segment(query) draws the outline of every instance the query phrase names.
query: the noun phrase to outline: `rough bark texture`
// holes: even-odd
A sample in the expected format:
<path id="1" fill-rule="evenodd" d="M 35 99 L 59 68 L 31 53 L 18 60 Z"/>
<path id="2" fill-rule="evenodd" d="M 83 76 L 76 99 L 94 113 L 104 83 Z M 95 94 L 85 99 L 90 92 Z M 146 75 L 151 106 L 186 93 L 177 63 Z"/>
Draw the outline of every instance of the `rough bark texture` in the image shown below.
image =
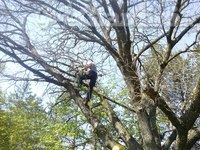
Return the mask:
<path id="1" fill-rule="evenodd" d="M 158 149 L 157 148 L 153 135 L 150 125 L 150 121 L 148 116 L 146 112 L 147 111 L 142 110 L 138 113 L 137 113 L 139 121 L 140 119 L 139 124 L 140 129 L 143 139 L 143 145 L 144 149 L 154 150 Z"/>
<path id="2" fill-rule="evenodd" d="M 162 149 L 161 146 L 161 141 L 159 131 L 157 127 L 156 114 L 157 106 L 152 105 L 149 112 L 151 127 L 154 139 L 156 143 L 157 148 L 158 150 Z"/>

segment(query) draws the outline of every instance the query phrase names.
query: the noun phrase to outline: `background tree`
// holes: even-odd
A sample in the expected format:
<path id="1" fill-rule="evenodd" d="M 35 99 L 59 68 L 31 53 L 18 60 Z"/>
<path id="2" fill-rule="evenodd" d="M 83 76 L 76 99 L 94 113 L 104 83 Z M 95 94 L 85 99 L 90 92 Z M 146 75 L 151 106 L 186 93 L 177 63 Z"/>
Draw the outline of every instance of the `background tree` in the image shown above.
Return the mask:
<path id="1" fill-rule="evenodd" d="M 195 51 L 194 46 L 198 43 L 199 33 L 200 12 L 198 8 L 199 2 L 194 0 L 156 1 L 106 0 L 84 0 L 80 1 L 64 0 L 45 1 L 41 0 L 17 0 L 9 1 L 1 0 L 0 6 L 1 12 L 0 51 L 4 54 L 2 59 L 7 62 L 19 63 L 25 70 L 20 72 L 12 79 L 17 80 L 28 80 L 46 82 L 58 88 L 64 88 L 83 115 L 87 118 L 87 122 L 91 125 L 95 134 L 107 148 L 112 149 L 118 147 L 121 149 L 157 149 L 173 147 L 181 150 L 190 149 L 199 138 L 199 126 L 195 124 L 200 112 L 200 77 L 192 79 L 191 83 L 196 83 L 189 86 L 190 90 L 188 90 L 184 101 L 188 101 L 187 106 L 182 113 L 178 106 L 183 103 L 183 99 L 178 96 L 174 98 L 174 93 L 170 87 L 173 83 L 175 77 L 170 75 L 178 72 L 182 80 L 185 73 L 181 74 L 179 70 L 176 72 L 170 71 L 178 68 L 178 61 L 184 61 L 180 56 L 181 54 Z M 109 98 L 97 92 L 95 96 L 96 100 L 100 101 L 104 112 L 108 118 L 109 124 L 104 123 L 101 115 L 94 113 L 99 109 L 91 111 L 85 108 L 83 99 L 74 83 L 74 70 L 80 59 L 84 60 L 89 57 L 94 57 L 101 70 L 107 67 L 108 60 L 117 63 L 115 67 L 119 69 L 129 94 L 127 94 L 129 107 L 123 106 L 130 110 L 132 115 L 131 121 L 138 123 L 140 134 L 140 141 L 132 133 L 123 122 L 119 115 L 108 100 Z M 173 127 L 173 131 L 161 146 L 160 127 L 156 119 L 158 116 L 157 110 L 161 111 Z M 148 61 L 148 57 L 153 51 L 157 61 L 158 62 L 149 64 L 148 68 L 144 67 Z M 169 104 L 169 100 L 175 100 L 175 111 Z M 165 49 L 158 49 L 154 44 L 161 44 Z M 147 71 L 149 67 L 153 67 L 154 73 Z M 170 69 L 170 64 L 176 65 L 176 67 Z M 185 83 L 177 83 L 183 88 Z M 172 82 L 165 82 L 166 77 Z M 111 128 L 116 132 L 109 132 Z M 29 78 L 24 77 L 29 73 Z M 163 95 L 163 86 L 166 86 L 164 90 Z M 121 140 L 114 137 L 118 136 Z"/>
<path id="2" fill-rule="evenodd" d="M 23 90 L 23 94 L 18 91 L 18 93 L 12 94 L 8 97 L 2 96 L 0 104 L 0 119 L 1 117 L 0 126 L 1 130 L 0 135 L 1 140 L 0 143 L 1 149 L 8 149 L 12 150 L 17 149 L 55 149 L 59 150 L 64 148 L 62 142 L 61 138 L 62 134 L 56 134 L 59 130 L 60 126 L 56 123 L 52 123 L 47 113 L 41 104 L 42 100 L 38 99 L 27 90 L 27 83 L 24 88 L 23 85 L 20 90 L 25 89 Z M 62 128 L 66 126 L 62 124 Z M 25 94 L 28 97 L 24 97 Z M 67 130 L 67 128 L 64 129 Z M 24 99 L 19 99 L 22 98 Z"/>

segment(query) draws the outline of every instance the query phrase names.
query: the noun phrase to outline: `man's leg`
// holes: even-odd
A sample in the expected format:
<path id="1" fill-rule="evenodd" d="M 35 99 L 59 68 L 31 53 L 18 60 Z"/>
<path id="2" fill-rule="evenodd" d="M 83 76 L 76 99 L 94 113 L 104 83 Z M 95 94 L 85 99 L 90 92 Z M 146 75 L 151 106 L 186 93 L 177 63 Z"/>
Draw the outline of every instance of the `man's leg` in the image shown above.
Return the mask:
<path id="1" fill-rule="evenodd" d="M 87 104 L 91 98 L 92 96 L 93 87 L 94 87 L 96 83 L 97 77 L 96 72 L 94 75 L 93 73 L 90 77 L 90 81 L 88 90 L 86 100 L 86 106 Z"/>
<path id="2" fill-rule="evenodd" d="M 86 103 L 84 104 L 88 105 L 89 100 L 90 101 L 92 94 L 93 87 L 90 87 L 89 85 L 88 90 L 86 99 Z"/>

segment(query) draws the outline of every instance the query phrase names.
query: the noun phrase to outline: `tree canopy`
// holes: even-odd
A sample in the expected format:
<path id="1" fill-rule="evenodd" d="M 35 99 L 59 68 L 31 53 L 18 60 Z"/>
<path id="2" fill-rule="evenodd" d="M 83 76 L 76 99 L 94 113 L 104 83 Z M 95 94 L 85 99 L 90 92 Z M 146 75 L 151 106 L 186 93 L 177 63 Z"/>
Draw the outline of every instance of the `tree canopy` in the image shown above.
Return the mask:
<path id="1" fill-rule="evenodd" d="M 137 1 L 129 0 L 13 0 L 0 0 L 0 40 L 1 62 L 12 63 L 17 63 L 25 69 L 16 70 L 12 69 L 13 73 L 4 75 L 15 81 L 24 81 L 45 82 L 56 91 L 60 91 L 66 96 L 68 100 L 74 103 L 74 107 L 78 107 L 77 111 L 83 115 L 91 126 L 93 135 L 97 137 L 102 148 L 105 147 L 109 149 L 127 149 L 131 150 L 142 149 L 166 149 L 173 148 L 178 150 L 191 149 L 200 137 L 199 131 L 200 97 L 199 54 L 199 33 L 200 13 L 199 9 L 200 3 L 196 0 L 177 0 L 165 1 L 139 0 Z M 89 58 L 93 58 L 98 68 L 98 74 L 103 75 L 103 79 L 99 78 L 99 84 L 94 92 L 91 102 L 98 105 L 90 109 L 85 107 L 81 89 L 77 88 L 75 82 L 75 73 L 77 68 Z M 115 90 L 108 92 L 105 86 L 105 82 L 112 83 L 107 80 L 112 74 L 120 78 L 114 86 Z M 116 88 L 117 84 L 124 88 Z"/>

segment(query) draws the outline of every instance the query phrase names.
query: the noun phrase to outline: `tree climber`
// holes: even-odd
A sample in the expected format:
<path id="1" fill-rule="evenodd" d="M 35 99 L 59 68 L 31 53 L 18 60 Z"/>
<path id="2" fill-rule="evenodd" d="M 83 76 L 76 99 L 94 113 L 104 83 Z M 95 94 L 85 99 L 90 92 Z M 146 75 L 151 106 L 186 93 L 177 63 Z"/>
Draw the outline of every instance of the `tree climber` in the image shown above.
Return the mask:
<path id="1" fill-rule="evenodd" d="M 95 86 L 97 78 L 97 72 L 96 65 L 94 64 L 92 59 L 89 59 L 87 63 L 84 67 L 85 70 L 87 70 L 83 72 L 79 77 L 78 85 L 79 85 L 83 84 L 83 80 L 88 80 L 88 79 L 90 80 L 89 84 L 88 89 L 86 100 L 85 106 L 86 105 L 88 108 L 88 103 L 91 98 L 92 94 L 93 87 Z"/>

